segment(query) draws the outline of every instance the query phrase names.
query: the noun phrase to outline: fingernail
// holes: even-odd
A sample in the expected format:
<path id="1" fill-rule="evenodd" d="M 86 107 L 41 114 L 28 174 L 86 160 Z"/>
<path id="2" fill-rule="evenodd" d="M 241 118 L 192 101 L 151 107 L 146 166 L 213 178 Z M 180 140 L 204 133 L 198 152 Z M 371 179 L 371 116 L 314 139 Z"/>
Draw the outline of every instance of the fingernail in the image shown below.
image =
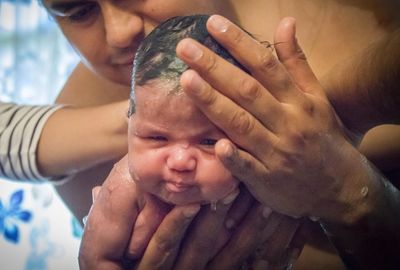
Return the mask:
<path id="1" fill-rule="evenodd" d="M 234 153 L 234 149 L 232 144 L 228 142 L 226 142 L 225 145 L 225 157 L 227 158 L 231 158 L 229 159 L 233 158 Z"/>
<path id="2" fill-rule="evenodd" d="M 96 199 L 97 198 L 100 191 L 100 187 L 94 187 L 92 190 L 92 203 L 94 203 Z"/>
<path id="3" fill-rule="evenodd" d="M 271 214 L 272 213 L 272 209 L 268 207 L 264 207 L 264 210 L 263 208 L 262 214 L 264 218 L 268 218 Z"/>
<path id="4" fill-rule="evenodd" d="M 235 220 L 231 219 L 228 219 L 225 223 L 225 227 L 228 229 L 232 229 L 235 225 L 236 224 Z"/>
<path id="5" fill-rule="evenodd" d="M 236 199 L 240 192 L 239 189 L 236 189 L 228 195 L 222 200 L 222 204 L 227 205 L 231 203 Z"/>
<path id="6" fill-rule="evenodd" d="M 193 41 L 187 40 L 186 40 L 182 42 L 182 52 L 183 56 L 189 60 L 196 61 L 202 57 L 203 53 L 202 51 L 197 45 L 193 44 Z"/>
<path id="7" fill-rule="evenodd" d="M 200 209 L 200 205 L 197 204 L 195 205 L 186 206 L 184 210 L 183 211 L 183 215 L 188 218 L 192 218 L 193 217 L 198 213 Z"/>
<path id="8" fill-rule="evenodd" d="M 222 18 L 224 17 L 214 15 L 210 17 L 209 22 L 210 26 L 215 30 L 221 32 L 226 32 L 228 28 L 228 24 L 226 20 L 226 19 Z"/>

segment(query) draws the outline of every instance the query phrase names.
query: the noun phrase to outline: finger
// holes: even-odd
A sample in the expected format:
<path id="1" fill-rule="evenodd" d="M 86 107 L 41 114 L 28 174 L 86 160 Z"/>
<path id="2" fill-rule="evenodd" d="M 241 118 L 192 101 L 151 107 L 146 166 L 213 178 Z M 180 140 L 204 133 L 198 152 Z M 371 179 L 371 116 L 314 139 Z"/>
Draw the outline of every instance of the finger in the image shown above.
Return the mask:
<path id="1" fill-rule="evenodd" d="M 293 265 L 299 256 L 304 244 L 304 238 L 298 237 L 299 233 L 299 228 L 302 222 L 301 220 L 292 218 L 275 213 L 274 214 L 279 219 L 279 226 L 272 229 L 273 233 L 268 236 L 266 241 L 263 242 L 257 253 L 256 261 L 267 261 L 271 269 L 292 269 Z"/>
<path id="2" fill-rule="evenodd" d="M 287 17 L 280 22 L 277 28 L 274 39 L 276 44 L 275 48 L 280 61 L 286 68 L 296 84 L 297 84 L 302 91 L 309 93 L 325 96 L 320 86 L 316 77 L 308 63 L 307 59 L 300 46 L 299 45 L 295 35 L 296 33 L 296 22 L 294 18 Z"/>
<path id="3" fill-rule="evenodd" d="M 94 203 L 101 189 L 101 186 L 96 186 L 92 188 L 92 203 Z"/>
<path id="4" fill-rule="evenodd" d="M 136 269 L 139 270 L 156 269 L 172 269 L 181 242 L 189 225 L 194 217 L 199 212 L 200 206 L 198 205 L 190 205 L 186 206 L 175 206 L 165 218 L 150 241 L 148 246 L 139 264 Z"/>
<path id="5" fill-rule="evenodd" d="M 223 200 L 218 202 L 216 208 L 213 209 L 207 205 L 203 206 L 199 214 L 190 228 L 190 232 L 186 237 L 181 249 L 180 255 L 173 269 L 182 270 L 190 269 L 194 270 L 199 269 L 204 269 L 214 252 L 214 248 L 217 242 L 217 238 L 223 227 L 225 218 L 233 202 L 238 195 L 238 191 L 232 193 Z"/>
<path id="6" fill-rule="evenodd" d="M 261 240 L 260 235 L 260 231 L 262 231 L 266 225 L 270 215 L 271 210 L 265 207 L 258 203 L 256 203 L 237 228 L 227 244 L 209 264 L 209 269 L 239 269 L 240 267 L 245 261 L 255 250 Z"/>
<path id="7" fill-rule="evenodd" d="M 236 231 L 237 227 L 247 215 L 253 206 L 256 202 L 254 199 L 244 186 L 240 187 L 240 192 L 238 197 L 230 208 L 224 223 L 224 226 L 219 234 L 214 250 L 211 257 L 214 257 L 228 242 L 232 235 Z"/>
<path id="8" fill-rule="evenodd" d="M 267 177 L 269 172 L 265 165 L 246 152 L 239 149 L 231 142 L 226 139 L 221 139 L 215 146 L 215 152 L 217 156 L 228 170 L 232 173 L 232 175 L 244 184 L 248 190 L 256 200 L 265 205 L 270 205 L 271 201 L 270 194 L 268 191 L 268 181 Z"/>
<path id="9" fill-rule="evenodd" d="M 82 269 L 102 269 L 106 266 L 112 269 L 122 269 L 120 262 L 128 243 L 130 234 L 138 213 L 137 203 L 138 199 L 136 191 L 136 187 L 129 175 L 126 156 L 122 160 L 115 165 L 102 187 L 90 211 L 84 231 L 79 253 L 79 262 Z"/>
<path id="10" fill-rule="evenodd" d="M 166 204 L 149 194 L 146 197 L 145 204 L 143 208 L 138 215 L 134 227 L 128 248 L 127 248 L 125 256 L 127 259 L 134 260 L 140 258 L 143 254 L 151 238 L 170 209 L 170 207 Z"/>
<path id="11" fill-rule="evenodd" d="M 297 248 L 298 241 L 293 247 L 292 244 L 298 234 L 298 229 L 300 225 L 300 220 L 293 219 L 283 215 L 273 212 L 270 217 L 267 224 L 262 233 L 260 233 L 260 238 L 262 238 L 261 244 L 252 255 L 247 262 L 252 269 L 293 269 L 291 268 L 301 249 Z"/>
<path id="12" fill-rule="evenodd" d="M 234 202 L 232 206 L 229 210 L 227 217 L 225 221 L 225 228 L 230 231 L 234 231 L 236 227 L 242 220 L 251 208 L 255 201 L 254 199 L 249 192 L 243 185 L 240 189 L 240 192 L 237 199 Z"/>
<path id="13" fill-rule="evenodd" d="M 302 98 L 302 96 L 293 85 L 289 76 L 285 69 L 274 55 L 271 50 L 250 36 L 244 31 L 224 17 L 217 15 L 212 15 L 207 22 L 207 28 L 210 34 L 238 60 L 243 65 L 247 68 L 250 72 L 261 84 L 267 88 L 270 93 L 280 101 L 284 102 L 297 101 Z"/>
<path id="14" fill-rule="evenodd" d="M 177 55 L 195 70 L 215 89 L 232 100 L 240 106 L 249 112 L 265 125 L 274 127 L 279 122 L 282 110 L 280 103 L 256 80 L 251 76 L 221 57 L 217 55 L 209 49 L 192 39 L 183 39 L 177 46 Z M 201 57 L 193 61 L 192 59 L 193 50 L 199 50 Z M 225 76 L 229 73 L 229 79 Z M 266 117 L 266 116 L 274 115 L 274 117 Z"/>
<path id="15" fill-rule="evenodd" d="M 236 144 L 257 156 L 270 152 L 272 146 L 278 138 L 267 129 L 256 119 L 246 111 L 234 103 L 228 98 L 222 95 L 216 91 L 207 83 L 193 70 L 187 70 L 181 77 L 181 84 L 185 92 L 205 115 L 227 134 Z"/>
<path id="16" fill-rule="evenodd" d="M 279 263 L 286 264 L 289 262 L 287 257 L 289 250 L 288 248 L 296 233 L 300 225 L 301 220 L 297 219 L 291 218 L 287 216 L 274 212 L 272 218 L 279 220 L 279 225 L 274 227 L 272 224 L 268 224 L 265 230 L 264 234 L 266 239 L 263 243 L 264 248 L 260 250 L 259 254 L 260 258 L 265 259 L 271 264 L 275 264 Z M 269 225 L 272 228 L 268 228 Z"/>
<path id="17" fill-rule="evenodd" d="M 286 257 L 288 268 L 293 267 L 295 263 L 300 256 L 303 249 L 306 243 L 306 239 L 304 235 L 300 232 L 301 228 L 302 227 L 303 227 L 305 223 L 301 222 L 294 235 L 288 247 Z"/>

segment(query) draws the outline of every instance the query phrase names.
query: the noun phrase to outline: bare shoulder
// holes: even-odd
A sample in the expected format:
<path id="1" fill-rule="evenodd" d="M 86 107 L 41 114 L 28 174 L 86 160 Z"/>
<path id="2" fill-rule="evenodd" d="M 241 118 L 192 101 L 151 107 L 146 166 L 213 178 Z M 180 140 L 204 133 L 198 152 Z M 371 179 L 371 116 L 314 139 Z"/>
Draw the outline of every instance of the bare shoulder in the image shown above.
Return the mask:
<path id="1" fill-rule="evenodd" d="M 70 104 L 81 106 L 100 105 L 129 98 L 129 86 L 117 84 L 110 81 L 95 74 L 83 64 L 79 63 L 71 74 L 56 100 L 57 103 Z"/>

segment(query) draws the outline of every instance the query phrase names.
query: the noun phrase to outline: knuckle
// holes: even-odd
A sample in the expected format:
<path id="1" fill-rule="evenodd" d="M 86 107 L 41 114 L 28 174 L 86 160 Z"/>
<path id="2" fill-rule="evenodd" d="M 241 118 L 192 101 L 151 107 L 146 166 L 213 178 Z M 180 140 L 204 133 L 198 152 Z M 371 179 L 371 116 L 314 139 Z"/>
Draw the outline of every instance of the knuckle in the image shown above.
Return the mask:
<path id="1" fill-rule="evenodd" d="M 307 58 L 304 52 L 299 47 L 296 52 L 296 55 L 298 59 L 305 61 L 307 61 Z"/>
<path id="2" fill-rule="evenodd" d="M 212 92 L 209 86 L 203 92 L 201 96 L 201 99 L 204 104 L 208 106 L 215 104 L 217 99 L 217 96 L 213 90 Z"/>
<path id="3" fill-rule="evenodd" d="M 139 258 L 142 254 L 142 251 L 137 248 L 128 248 L 128 249 L 125 253 L 125 257 L 130 260 L 134 260 Z"/>
<path id="4" fill-rule="evenodd" d="M 301 132 L 297 131 L 299 132 L 293 132 L 289 134 L 290 145 L 295 148 L 294 149 L 300 150 L 305 148 L 307 143 L 307 137 L 305 133 Z"/>
<path id="5" fill-rule="evenodd" d="M 313 104 L 315 103 L 305 101 L 304 103 L 303 101 L 303 109 L 307 115 L 312 116 L 313 116 L 316 109 L 315 105 Z"/>
<path id="6" fill-rule="evenodd" d="M 269 50 L 263 49 L 259 55 L 258 58 L 258 69 L 264 71 L 270 71 L 274 70 L 278 68 L 278 62 L 277 60 L 272 54 Z"/>
<path id="7" fill-rule="evenodd" d="M 248 159 L 244 158 L 242 159 L 241 160 L 241 170 L 244 172 L 248 172 L 253 171 L 254 167 L 252 162 Z"/>
<path id="8" fill-rule="evenodd" d="M 210 73 L 208 74 L 214 73 L 214 72 L 217 68 L 218 64 L 216 55 L 212 53 L 210 53 L 207 55 L 208 56 L 204 58 L 205 62 L 204 68 L 206 73 Z"/>
<path id="9" fill-rule="evenodd" d="M 175 241 L 166 235 L 162 234 L 159 235 L 156 235 L 155 238 L 156 246 L 158 251 L 164 253 L 168 253 L 175 248 Z"/>
<path id="10" fill-rule="evenodd" d="M 240 44 L 243 40 L 245 36 L 245 34 L 244 32 L 237 29 L 232 29 L 232 31 L 230 31 L 230 37 L 232 41 L 233 46 L 235 46 L 235 44 Z"/>
<path id="11" fill-rule="evenodd" d="M 242 80 L 239 85 L 239 92 L 242 98 L 249 101 L 252 101 L 256 99 L 260 96 L 261 93 L 260 86 L 257 81 L 254 80 L 249 78 L 246 78 Z"/>
<path id="12" fill-rule="evenodd" d="M 243 110 L 241 110 L 234 113 L 231 119 L 231 123 L 230 124 L 234 131 L 235 130 L 237 133 L 242 134 L 247 134 L 251 131 L 252 131 L 255 125 L 255 122 L 253 118 L 251 118 L 247 112 Z"/>
<path id="13" fill-rule="evenodd" d="M 302 164 L 301 157 L 301 156 L 295 154 L 291 154 L 287 153 L 288 154 L 283 155 L 281 159 L 280 166 L 281 167 L 286 169 L 289 170 L 289 174 L 291 170 L 290 168 L 294 168 L 301 167 L 301 162 Z"/>

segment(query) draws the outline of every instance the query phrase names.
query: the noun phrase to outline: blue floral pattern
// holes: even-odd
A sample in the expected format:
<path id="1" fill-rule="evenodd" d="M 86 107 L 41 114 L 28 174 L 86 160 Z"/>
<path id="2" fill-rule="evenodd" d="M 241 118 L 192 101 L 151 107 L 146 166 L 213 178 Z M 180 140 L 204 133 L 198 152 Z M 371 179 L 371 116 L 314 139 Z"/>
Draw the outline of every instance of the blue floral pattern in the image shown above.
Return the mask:
<path id="1" fill-rule="evenodd" d="M 11 196 L 9 200 L 8 207 L 4 205 L 0 197 L 0 233 L 3 234 L 4 238 L 9 241 L 13 243 L 19 243 L 19 232 L 18 223 L 22 222 L 26 223 L 30 221 L 32 217 L 32 213 L 30 211 L 22 209 L 21 206 L 23 199 L 23 194 L 24 196 L 23 190 L 16 190 Z"/>
<path id="2" fill-rule="evenodd" d="M 4 102 L 14 102 L 24 104 L 51 104 L 64 84 L 66 79 L 78 62 L 78 57 L 66 41 L 61 32 L 40 4 L 41 1 L 23 0 L 0 0 L 0 100 Z M 41 184 L 21 183 L 0 179 L 0 270 L 47 270 L 62 269 L 75 270 L 79 269 L 77 258 L 82 228 L 72 215 L 51 184 Z"/>

